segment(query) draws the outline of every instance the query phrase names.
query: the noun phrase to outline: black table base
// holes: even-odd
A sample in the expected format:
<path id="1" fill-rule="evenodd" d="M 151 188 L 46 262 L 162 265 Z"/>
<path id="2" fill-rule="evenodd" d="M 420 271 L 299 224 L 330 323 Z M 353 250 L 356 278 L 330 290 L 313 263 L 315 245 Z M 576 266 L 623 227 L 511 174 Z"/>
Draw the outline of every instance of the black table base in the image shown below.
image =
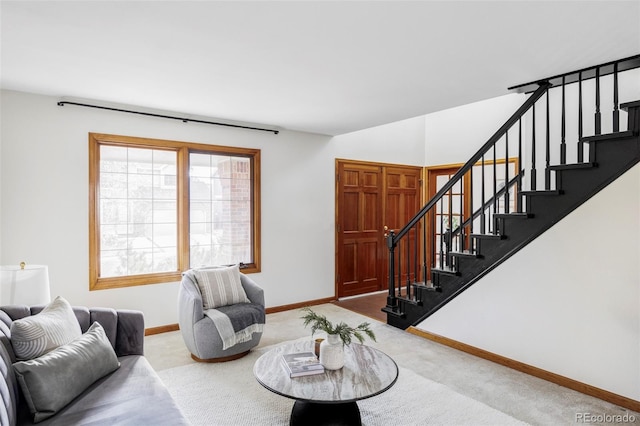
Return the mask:
<path id="1" fill-rule="evenodd" d="M 290 421 L 290 426 L 361 426 L 361 418 L 359 409 L 356 402 L 341 403 L 323 404 L 307 402 L 297 400 L 292 410 Z"/>

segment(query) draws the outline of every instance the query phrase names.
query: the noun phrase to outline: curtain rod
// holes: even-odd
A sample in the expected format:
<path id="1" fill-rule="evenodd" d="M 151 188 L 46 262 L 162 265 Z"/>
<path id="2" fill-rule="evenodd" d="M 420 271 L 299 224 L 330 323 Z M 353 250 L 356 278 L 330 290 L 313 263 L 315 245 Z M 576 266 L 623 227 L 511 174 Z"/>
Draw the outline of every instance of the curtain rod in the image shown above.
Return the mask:
<path id="1" fill-rule="evenodd" d="M 185 123 L 190 122 L 223 126 L 236 128 L 269 132 L 276 134 L 279 134 L 279 130 L 233 124 L 187 118 L 137 111 L 88 104 L 68 101 L 58 101 L 57 106 L 71 105 L 94 108 L 98 109 L 142 115 L 160 118 L 179 120 Z"/>

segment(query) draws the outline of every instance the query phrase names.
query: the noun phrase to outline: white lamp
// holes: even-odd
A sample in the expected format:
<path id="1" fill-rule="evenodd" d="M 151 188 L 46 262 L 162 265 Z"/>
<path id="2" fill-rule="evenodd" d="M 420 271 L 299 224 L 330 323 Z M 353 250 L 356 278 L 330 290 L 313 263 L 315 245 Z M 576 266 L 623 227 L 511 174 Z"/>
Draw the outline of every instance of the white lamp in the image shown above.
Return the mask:
<path id="1" fill-rule="evenodd" d="M 38 305 L 47 304 L 51 301 L 49 284 L 48 267 L 45 265 L 26 265 L 24 261 L 18 266 L 0 266 L 0 305 Z"/>

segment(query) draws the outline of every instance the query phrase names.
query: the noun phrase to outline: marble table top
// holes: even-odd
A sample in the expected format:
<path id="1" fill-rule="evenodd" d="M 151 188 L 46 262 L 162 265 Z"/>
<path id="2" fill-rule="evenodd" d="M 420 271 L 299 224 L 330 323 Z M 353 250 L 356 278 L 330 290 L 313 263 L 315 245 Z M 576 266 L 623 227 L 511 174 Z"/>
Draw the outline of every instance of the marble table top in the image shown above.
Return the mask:
<path id="1" fill-rule="evenodd" d="M 335 403 L 352 402 L 377 395 L 389 389 L 396 381 L 398 377 L 398 368 L 395 362 L 387 355 L 372 347 L 355 343 L 345 347 L 345 366 L 339 370 L 327 370 L 322 374 L 290 378 L 282 366 L 281 356 L 288 353 L 307 352 L 313 352 L 314 344 L 312 340 L 302 340 L 276 347 L 262 355 L 256 362 L 254 366 L 254 374 L 259 383 L 271 391 L 280 395 L 298 400 L 319 403 Z"/>

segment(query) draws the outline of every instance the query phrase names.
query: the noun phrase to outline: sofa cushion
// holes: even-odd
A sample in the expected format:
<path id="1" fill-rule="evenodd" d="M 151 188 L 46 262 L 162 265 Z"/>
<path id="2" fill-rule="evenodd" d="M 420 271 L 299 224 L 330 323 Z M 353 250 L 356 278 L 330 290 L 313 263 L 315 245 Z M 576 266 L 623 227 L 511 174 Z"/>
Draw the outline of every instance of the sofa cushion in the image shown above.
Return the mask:
<path id="1" fill-rule="evenodd" d="M 59 347 L 38 358 L 16 362 L 13 366 L 30 411 L 34 416 L 34 422 L 39 422 L 53 415 L 83 392 L 94 382 L 119 367 L 119 361 L 101 325 L 95 322 L 84 335 L 65 345 Z"/>
<path id="2" fill-rule="evenodd" d="M 158 376 L 144 356 L 132 355 L 119 358 L 121 365 L 117 370 L 97 381 L 77 398 L 54 416 L 43 421 L 37 426 L 58 426 L 81 425 L 104 426 L 126 426 L 161 425 L 181 426 L 190 424 L 185 417 Z M 25 424 L 31 424 L 27 418 Z"/>
<path id="3" fill-rule="evenodd" d="M 16 356 L 18 360 L 27 360 L 36 358 L 60 346 L 68 343 L 81 336 L 82 331 L 71 306 L 64 298 L 58 296 L 38 314 L 13 321 L 10 328 L 12 345 Z"/>
<path id="4" fill-rule="evenodd" d="M 203 309 L 210 309 L 240 303 L 249 303 L 250 301 L 247 297 L 242 285 L 238 265 L 234 265 L 230 267 L 202 268 L 194 271 L 198 286 L 202 295 L 203 305 Z"/>

